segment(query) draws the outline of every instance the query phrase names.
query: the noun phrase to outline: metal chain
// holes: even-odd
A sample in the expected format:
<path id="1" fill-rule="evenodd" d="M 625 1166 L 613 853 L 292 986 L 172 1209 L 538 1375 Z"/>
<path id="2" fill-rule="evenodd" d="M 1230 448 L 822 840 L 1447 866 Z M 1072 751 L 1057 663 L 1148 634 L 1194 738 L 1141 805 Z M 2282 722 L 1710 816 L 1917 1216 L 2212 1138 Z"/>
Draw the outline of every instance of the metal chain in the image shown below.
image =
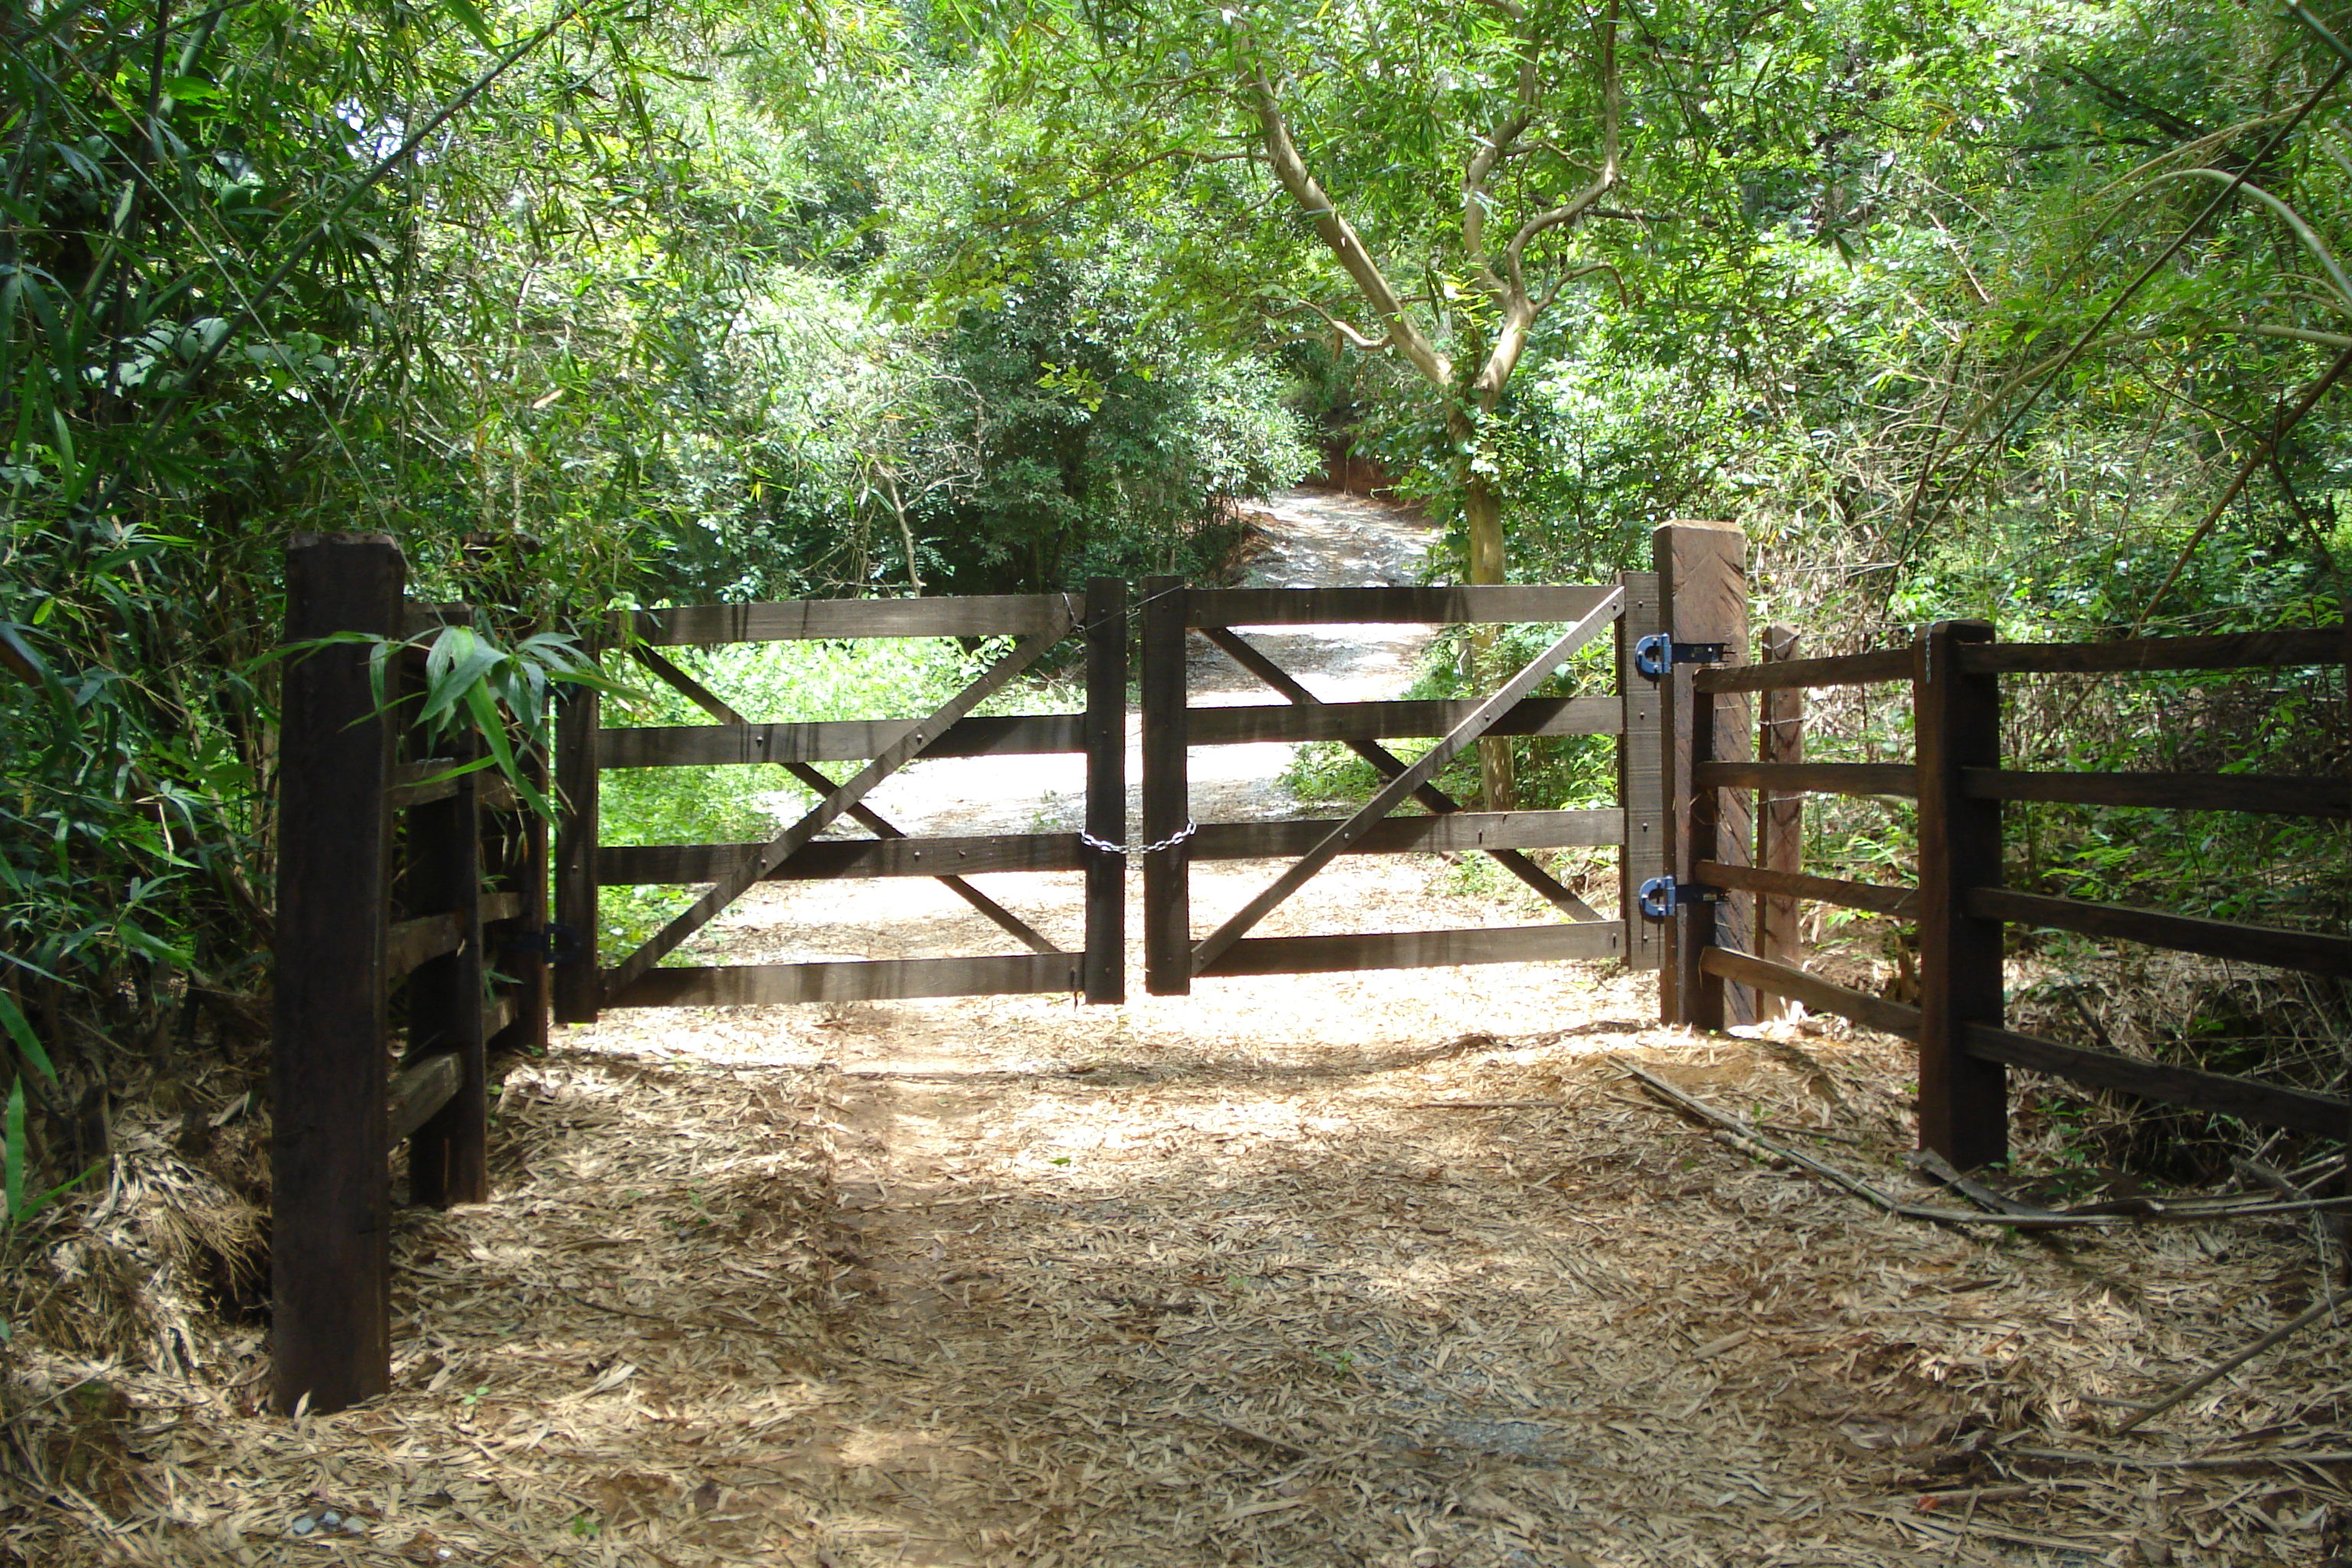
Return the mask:
<path id="1" fill-rule="evenodd" d="M 1164 852 L 1184 843 L 1197 832 L 1198 823 L 1188 819 L 1185 826 L 1174 834 L 1159 841 L 1134 847 L 1105 840 L 1083 830 L 1078 835 L 1082 844 L 1101 853 L 1116 856 L 1142 855 Z"/>

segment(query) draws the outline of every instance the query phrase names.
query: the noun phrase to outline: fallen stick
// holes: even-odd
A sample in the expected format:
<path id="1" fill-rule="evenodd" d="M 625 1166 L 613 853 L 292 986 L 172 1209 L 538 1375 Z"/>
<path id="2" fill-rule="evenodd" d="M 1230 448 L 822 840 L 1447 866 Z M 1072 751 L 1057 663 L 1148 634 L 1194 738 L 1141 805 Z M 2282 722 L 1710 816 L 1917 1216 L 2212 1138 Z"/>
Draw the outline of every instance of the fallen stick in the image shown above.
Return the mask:
<path id="1" fill-rule="evenodd" d="M 2278 1203 L 2229 1204 L 2205 1198 L 2156 1200 L 2138 1198 L 2073 1211 L 2013 1214 L 1989 1214 L 1915 1204 L 1893 1197 L 1836 1166 L 1766 1136 L 1748 1124 L 1695 1098 L 1639 1066 L 1620 1061 L 1629 1075 L 1672 1105 L 1808 1170 L 1831 1184 L 1897 1216 L 1955 1225 L 1989 1225 L 2021 1230 L 2047 1230 L 2107 1226 L 2135 1220 L 2181 1223 L 2239 1217 L 2260 1217 L 2352 1207 L 2352 1195 Z"/>
<path id="2" fill-rule="evenodd" d="M 2149 1403 L 2116 1426 L 2112 1435 L 2118 1436 L 2130 1431 L 2155 1415 L 2183 1402 L 2269 1349 L 2332 1312 L 2337 1304 L 2331 1299 L 2324 1298 L 2293 1320 L 2272 1330 L 2240 1352 L 2183 1384 L 2158 1400 Z"/>
<path id="3" fill-rule="evenodd" d="M 1897 1216 L 1958 1224 L 1993 1224 L 2028 1229 L 2114 1223 L 2106 1218 L 2056 1215 L 2003 1215 L 1945 1209 L 1906 1203 L 1884 1193 L 1853 1174 L 1801 1151 L 1790 1148 L 1768 1137 L 1741 1120 L 1717 1110 L 1637 1065 L 1622 1062 L 1629 1074 L 1656 1096 L 1745 1142 L 1804 1168 L 1832 1185 Z"/>
<path id="4" fill-rule="evenodd" d="M 1997 1455 L 2065 1463 L 2113 1465 L 2123 1468 L 2161 1470 L 2226 1469 L 2295 1464 L 2352 1464 L 2352 1452 L 2282 1450 L 2261 1453 L 2178 1458 L 2149 1457 L 2074 1450 L 2012 1447 L 1996 1450 Z"/>

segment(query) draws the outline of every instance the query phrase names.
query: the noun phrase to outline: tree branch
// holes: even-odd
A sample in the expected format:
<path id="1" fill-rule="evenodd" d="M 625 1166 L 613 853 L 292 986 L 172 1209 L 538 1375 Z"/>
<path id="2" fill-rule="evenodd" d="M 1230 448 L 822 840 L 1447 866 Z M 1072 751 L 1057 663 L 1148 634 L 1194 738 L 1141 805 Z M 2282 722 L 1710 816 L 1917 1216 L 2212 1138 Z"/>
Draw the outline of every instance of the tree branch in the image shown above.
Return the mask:
<path id="1" fill-rule="evenodd" d="M 1268 160 L 1279 183 L 1311 220 L 1318 235 L 1374 309 L 1376 318 L 1386 326 L 1389 341 L 1432 383 L 1442 390 L 1451 384 L 1453 374 L 1451 362 L 1421 330 L 1359 237 L 1307 169 L 1276 101 L 1272 83 L 1262 67 L 1254 70 L 1246 90 L 1250 108 L 1258 120 Z"/>

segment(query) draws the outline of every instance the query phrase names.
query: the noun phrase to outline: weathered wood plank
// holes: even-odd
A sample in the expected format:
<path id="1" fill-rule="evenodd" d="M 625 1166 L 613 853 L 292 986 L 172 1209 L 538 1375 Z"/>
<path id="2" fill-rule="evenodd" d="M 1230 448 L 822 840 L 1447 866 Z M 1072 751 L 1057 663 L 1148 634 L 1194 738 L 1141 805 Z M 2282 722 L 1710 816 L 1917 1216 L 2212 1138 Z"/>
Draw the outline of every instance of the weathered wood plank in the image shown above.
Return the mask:
<path id="1" fill-rule="evenodd" d="M 554 835 L 554 918 L 572 936 L 572 954 L 549 967 L 555 1019 L 568 1025 L 593 1023 L 601 1002 L 601 974 L 596 958 L 600 922 L 597 879 L 601 771 L 599 758 L 601 694 L 593 688 L 573 684 L 558 695 L 556 775 L 558 816 Z"/>
<path id="2" fill-rule="evenodd" d="M 278 825 L 272 1097 L 272 1405 L 283 1414 L 306 1398 L 313 1411 L 331 1412 L 387 1392 L 390 1385 L 389 1196 L 386 1122 L 386 955 L 390 817 L 384 802 L 394 734 L 373 691 L 365 646 L 345 643 L 310 647 L 285 661 L 278 737 Z M 296 536 L 286 555 L 287 644 L 305 645 L 341 633 L 385 636 L 397 630 L 406 565 L 388 536 Z"/>
<path id="3" fill-rule="evenodd" d="M 1379 702 L 1194 707 L 1189 713 L 1191 744 L 1197 746 L 1272 742 L 1344 742 L 1442 735 L 1454 728 L 1478 706 L 1472 700 L 1401 700 Z M 1617 733 L 1623 723 L 1620 699 L 1610 697 L 1528 698 L 1491 726 L 1488 734 L 1550 736 Z"/>
<path id="4" fill-rule="evenodd" d="M 1989 768 L 1965 769 L 1959 781 L 1963 793 L 1973 799 L 2027 801 L 2186 810 L 2231 811 L 2335 817 L 2352 816 L 2352 785 L 2340 779 L 2290 777 L 2275 775 L 2034 772 Z"/>
<path id="5" fill-rule="evenodd" d="M 971 995 L 1077 992 L 1083 988 L 1082 953 L 865 961 L 708 968 L 656 968 L 613 996 L 608 1007 L 764 1005 Z"/>
<path id="6" fill-rule="evenodd" d="M 1759 789 L 1775 794 L 1807 793 L 1913 797 L 1916 791 L 1916 771 L 1911 763 L 1775 763 L 1757 762 L 1714 761 L 1696 764 L 1695 784 L 1699 788 L 1724 787 Z"/>
<path id="7" fill-rule="evenodd" d="M 1839 1016 L 1878 1032 L 1916 1040 L 1920 1024 L 1920 1010 L 1832 984 L 1796 968 L 1769 962 L 1728 949 L 1710 948 L 1702 954 L 1701 963 L 1727 978 L 1796 1000 L 1813 1011 Z"/>
<path id="8" fill-rule="evenodd" d="M 1916 889 L 1864 883 L 1761 868 L 1728 866 L 1716 862 L 1700 862 L 1696 868 L 1697 879 L 1705 884 L 1800 900 L 1810 900 L 1877 912 L 1901 919 L 1916 919 L 1919 910 Z"/>
<path id="9" fill-rule="evenodd" d="M 1695 673 L 1694 684 L 1697 690 L 1709 693 L 1750 692 L 1912 680 L 1916 670 L 1916 653 L 1910 647 L 1852 655 L 1701 668 Z"/>
<path id="10" fill-rule="evenodd" d="M 394 1078 L 387 1090 L 387 1120 L 390 1141 L 395 1144 L 412 1136 L 457 1096 L 464 1074 L 460 1058 L 454 1050 L 431 1055 L 403 1067 Z"/>
<path id="11" fill-rule="evenodd" d="M 1695 880 L 1695 864 L 1705 859 L 1746 865 L 1752 858 L 1751 804 L 1723 786 L 1732 781 L 1709 772 L 1746 764 L 1753 740 L 1748 699 L 1742 693 L 1701 693 L 1695 682 L 1702 666 L 1677 664 L 1660 685 L 1666 708 L 1665 759 L 1669 864 L 1678 883 Z M 1654 530 L 1654 551 L 1661 584 L 1664 630 L 1675 643 L 1723 643 L 1735 659 L 1744 659 L 1748 646 L 1747 549 L 1743 531 L 1729 522 L 1675 521 Z M 1666 924 L 1667 960 L 1660 994 L 1664 1020 L 1711 1030 L 1756 1021 L 1755 994 L 1700 967 L 1700 954 L 1717 943 L 1743 949 L 1751 942 L 1752 912 L 1744 895 L 1717 903 L 1685 904 Z"/>
<path id="12" fill-rule="evenodd" d="M 606 769 L 676 766 L 773 764 L 873 758 L 904 741 L 922 721 L 914 719 L 761 724 L 622 727 L 604 729 L 599 738 L 600 765 Z M 1083 714 L 973 717 L 958 721 L 922 752 L 925 760 L 955 757 L 1080 752 L 1086 749 Z"/>
<path id="13" fill-rule="evenodd" d="M 1087 859 L 1076 833 L 947 837 L 814 841 L 769 873 L 766 880 L 787 881 L 940 876 L 948 868 L 961 876 L 1011 872 L 1052 872 L 1082 869 Z M 1623 815 L 1612 808 L 1561 812 L 1463 813 L 1385 819 L 1345 852 L 1352 854 L 1468 853 L 1493 849 L 1612 846 L 1622 842 Z M 725 844 L 695 846 L 604 846 L 598 850 L 597 875 L 601 886 L 706 883 L 754 846 Z M 1300 819 L 1263 823 L 1202 825 L 1188 846 L 1196 860 L 1286 859 L 1304 853 L 1339 825 L 1339 819 Z"/>
<path id="14" fill-rule="evenodd" d="M 478 792 L 481 772 L 459 773 L 453 795 L 412 812 L 407 820 L 404 894 L 413 908 L 452 911 L 456 940 L 416 969 L 408 984 L 406 1061 L 445 1053 L 454 1054 L 460 1070 L 456 1090 L 432 1115 L 410 1130 L 409 1169 L 411 1201 L 436 1208 L 488 1199 L 486 1038 L 479 1012 L 485 975 L 480 911 L 482 824 Z M 461 735 L 452 761 L 462 768 L 478 756 L 479 739 L 469 732 Z M 411 730 L 412 744 L 422 747 L 427 739 L 419 725 Z"/>
<path id="15" fill-rule="evenodd" d="M 1330 860 L 1425 784 L 1570 655 L 1614 622 L 1622 591 L 1613 586 L 1601 591 L 1592 609 L 1419 759 L 1385 782 L 1359 811 L 1226 921 L 1193 951 L 1192 972 L 1199 973 Z"/>
<path id="16" fill-rule="evenodd" d="M 482 894 L 480 900 L 480 919 L 485 925 L 521 918 L 529 904 L 529 894 L 520 891 L 506 891 Z"/>
<path id="17" fill-rule="evenodd" d="M 1612 586 L 1586 585 L 1280 588 L 1192 590 L 1188 595 L 1187 627 L 1230 627 L 1303 625 L 1568 623 L 1581 621 L 1617 590 Z"/>
<path id="18" fill-rule="evenodd" d="M 2333 975 L 2352 974 L 2352 938 L 2175 914 L 2130 907 L 2038 895 L 1998 888 L 1971 888 L 1965 891 L 1964 903 L 1972 915 L 2149 945 L 2253 964 Z"/>
<path id="19" fill-rule="evenodd" d="M 1187 590 L 1181 578 L 1162 575 L 1143 580 L 1139 692 L 1142 763 L 1141 836 L 1145 843 L 1162 843 L 1177 836 L 1190 822 L 1186 652 Z M 1188 994 L 1192 976 L 1189 897 L 1190 844 L 1181 843 L 1141 858 L 1146 989 L 1154 995 Z"/>
<path id="20" fill-rule="evenodd" d="M 1622 718 L 1618 753 L 1619 796 L 1624 807 L 1624 840 L 1620 860 L 1620 921 L 1625 931 L 1627 965 L 1634 971 L 1654 971 L 1662 964 L 1667 946 L 1664 927 L 1642 916 L 1636 893 L 1643 883 L 1669 872 L 1665 820 L 1665 721 L 1664 696 L 1657 683 L 1639 675 L 1633 663 L 1639 640 L 1663 630 L 1659 582 L 1655 572 L 1626 572 L 1619 579 L 1626 599 L 1617 628 L 1617 677 Z"/>
<path id="21" fill-rule="evenodd" d="M 451 910 L 400 921 L 388 929 L 385 968 L 386 984 L 395 984 L 425 963 L 456 951 L 464 937 L 463 911 Z"/>
<path id="22" fill-rule="evenodd" d="M 1612 921 L 1527 927 L 1244 939 L 1234 943 L 1213 963 L 1199 972 L 1202 978 L 1381 969 L 1609 959 L 1623 956 L 1622 925 Z"/>
<path id="23" fill-rule="evenodd" d="M 2004 1161 L 2009 1149 L 2006 1074 L 2000 1064 L 1964 1051 L 1962 1038 L 1970 1026 L 1999 1028 L 2004 1020 L 2003 927 L 1969 909 L 1968 890 L 1997 885 L 2001 878 L 2001 806 L 1998 801 L 1969 796 L 1961 788 L 1962 771 L 1997 768 L 2000 758 L 2000 695 L 1998 677 L 1962 668 L 1964 650 L 1991 642 L 1993 626 L 1980 621 L 1946 621 L 1930 626 L 1922 640 L 1914 703 L 1916 754 L 1921 1011 L 1917 1126 L 1920 1143 L 1964 1171 Z"/>
<path id="24" fill-rule="evenodd" d="M 956 837 L 815 840 L 768 872 L 763 880 L 790 881 L 979 875 L 983 873 L 1068 871 L 1083 868 L 1082 849 L 1076 833 Z M 758 846 L 739 843 L 688 846 L 604 846 L 598 850 L 598 879 L 604 886 L 709 883 Z"/>
<path id="25" fill-rule="evenodd" d="M 1801 874 L 1803 845 L 1803 797 L 1800 795 L 1759 792 L 1754 815 L 1756 866 L 1793 878 Z M 1757 760 L 1774 764 L 1800 764 L 1804 759 L 1805 695 L 1801 686 L 1783 686 L 1761 693 Z M 1767 961 L 1801 969 L 1804 951 L 1800 899 L 1783 889 L 1769 891 L 1755 900 L 1755 952 Z M 1799 661 L 1801 640 L 1795 627 L 1775 623 L 1767 626 L 1759 638 L 1760 668 L 1783 669 Z M 1777 1018 L 1782 1015 L 1781 1000 L 1766 992 L 1759 996 L 1759 1019 Z M 1737 882 L 1726 879 L 1724 887 L 1737 887 Z"/>
<path id="26" fill-rule="evenodd" d="M 2051 673 L 2228 669 L 2255 668 L 2286 668 L 2336 663 L 2340 657 L 2342 633 L 2335 627 L 2201 637 L 2130 639 L 2084 644 L 2000 644 L 1971 648 L 1964 655 L 1961 668 L 1965 673 L 2042 672 Z"/>
<path id="27" fill-rule="evenodd" d="M 1459 853 L 1525 848 L 1609 846 L 1622 841 L 1622 813 L 1605 808 L 1576 811 L 1487 813 L 1465 811 L 1424 816 L 1390 817 L 1371 826 L 1341 854 Z M 1305 853 L 1343 825 L 1339 819 L 1306 819 L 1262 823 L 1202 825 L 1192 845 L 1195 859 L 1286 858 Z"/>
<path id="28" fill-rule="evenodd" d="M 1098 576 L 1088 580 L 1085 619 L 1087 701 L 1084 733 L 1087 760 L 1086 828 L 1095 839 L 1114 845 L 1126 841 L 1127 784 L 1128 586 L 1123 579 Z M 1125 1001 L 1125 928 L 1126 857 L 1111 852 L 1089 849 L 1086 873 L 1084 994 L 1089 1005 L 1116 1005 Z"/>
<path id="29" fill-rule="evenodd" d="M 460 781 L 455 776 L 445 776 L 460 764 L 455 759 L 444 757 L 396 764 L 392 771 L 386 793 L 386 808 L 391 811 L 403 811 L 450 799 L 456 795 Z"/>
<path id="30" fill-rule="evenodd" d="M 1987 1062 L 2031 1068 L 2082 1084 L 2117 1090 L 2146 1099 L 2269 1125 L 2340 1138 L 2352 1112 L 2352 1101 L 2336 1096 L 2284 1087 L 2195 1069 L 2161 1065 L 2114 1053 L 2064 1045 L 1997 1027 L 1977 1025 L 1964 1028 L 1961 1043 L 1968 1054 Z"/>
<path id="31" fill-rule="evenodd" d="M 636 632 L 641 641 L 655 646 L 691 646 L 788 640 L 924 637 L 961 637 L 1034 635 L 1069 623 L 1078 606 L 1065 594 L 881 600 L 840 599 L 682 606 L 636 613 Z"/>

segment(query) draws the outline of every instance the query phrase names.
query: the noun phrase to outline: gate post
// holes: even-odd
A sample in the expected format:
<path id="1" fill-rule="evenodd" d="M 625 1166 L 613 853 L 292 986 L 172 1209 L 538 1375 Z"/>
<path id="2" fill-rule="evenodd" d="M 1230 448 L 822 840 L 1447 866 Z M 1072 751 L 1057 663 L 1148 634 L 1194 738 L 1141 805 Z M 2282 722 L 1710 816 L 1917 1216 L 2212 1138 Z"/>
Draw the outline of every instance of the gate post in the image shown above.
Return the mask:
<path id="1" fill-rule="evenodd" d="M 1186 657 L 1187 592 L 1181 577 L 1160 575 L 1144 578 L 1140 689 L 1143 771 L 1141 836 L 1145 843 L 1159 843 L 1179 836 L 1190 819 Z M 1190 994 L 1192 949 L 1189 911 L 1189 842 L 1142 856 L 1146 987 L 1154 995 Z"/>
<path id="2" fill-rule="evenodd" d="M 1619 796 L 1624 813 L 1620 869 L 1620 910 L 1624 931 L 1625 963 L 1633 972 L 1658 970 L 1665 947 L 1664 928 L 1641 915 L 1639 900 L 1640 887 L 1667 871 L 1664 791 L 1663 718 L 1664 695 L 1658 683 L 1640 676 L 1634 666 L 1634 649 L 1641 639 L 1661 631 L 1659 577 L 1654 572 L 1624 572 L 1618 576 L 1624 605 L 1617 627 L 1617 676 L 1622 710 L 1619 751 Z"/>
<path id="3" fill-rule="evenodd" d="M 598 740 L 601 724 L 601 694 L 592 685 L 572 684 L 558 698 L 556 733 L 556 782 L 559 795 L 554 860 L 554 908 L 556 923 L 563 929 L 563 948 L 553 955 L 551 984 L 556 1020 L 570 1025 L 595 1023 L 601 1006 L 596 854 L 600 832 Z"/>
<path id="4" fill-rule="evenodd" d="M 1920 1143 L 1964 1171 L 2000 1161 L 2007 1156 L 2007 1084 L 2004 1066 L 1967 1055 L 1963 1036 L 1969 1023 L 2000 1026 L 2005 1012 L 2002 922 L 1969 917 L 1962 905 L 1970 886 L 1998 886 L 2001 879 L 2001 803 L 1970 798 L 1958 787 L 1964 767 L 1998 768 L 2000 760 L 1999 676 L 1962 671 L 1961 649 L 1993 641 L 1994 628 L 1982 621 L 1937 622 L 1925 632 L 1915 694 L 1921 979 L 1918 1117 Z"/>
<path id="5" fill-rule="evenodd" d="M 387 1392 L 390 1383 L 387 968 L 389 819 L 387 794 L 394 726 L 374 699 L 367 645 L 335 644 L 296 654 L 283 665 L 279 732 L 278 845 L 272 1095 L 272 1405 L 286 1413 L 306 1399 L 311 1411 L 332 1412 Z M 405 560 L 390 536 L 297 534 L 286 553 L 287 644 L 297 645 L 340 634 L 397 637 L 405 580 Z"/>
<path id="6" fill-rule="evenodd" d="M 1802 795 L 1758 793 L 1756 797 L 1755 862 L 1765 870 L 1795 874 L 1802 870 Z M 1783 686 L 1762 694 L 1758 760 L 1769 763 L 1796 763 L 1804 759 L 1805 689 Z M 1769 894 L 1758 897 L 1754 910 L 1757 957 L 1794 967 L 1802 967 L 1800 900 L 1791 894 Z M 1801 637 L 1794 627 L 1776 623 L 1766 627 L 1760 640 L 1761 663 L 1781 663 L 1799 658 Z M 1766 992 L 1759 994 L 1759 1018 L 1781 1017 L 1789 1008 L 1787 999 Z"/>
<path id="7" fill-rule="evenodd" d="M 1097 577 L 1088 579 L 1085 616 L 1087 659 L 1087 765 L 1086 828 L 1094 838 L 1111 844 L 1127 843 L 1126 728 L 1128 662 L 1128 584 L 1121 578 Z M 1090 847 L 1086 850 L 1086 937 L 1083 984 L 1088 1004 L 1120 1004 L 1126 1000 L 1124 966 L 1126 857 Z"/>
<path id="8" fill-rule="evenodd" d="M 1703 860 L 1745 865 L 1748 858 L 1750 809 L 1743 794 L 1727 788 L 1695 789 L 1694 767 L 1703 762 L 1746 760 L 1749 748 L 1749 704 L 1746 693 L 1725 693 L 1701 698 L 1693 686 L 1697 665 L 1676 659 L 1663 682 L 1665 819 L 1669 873 L 1683 886 L 1700 882 L 1695 868 Z M 1663 634 L 1674 643 L 1722 644 L 1732 658 L 1744 658 L 1748 640 L 1747 558 L 1744 532 L 1734 522 L 1677 520 L 1654 530 L 1654 547 L 1661 593 Z M 1707 1029 L 1756 1021 L 1756 993 L 1702 971 L 1699 959 L 1707 947 L 1720 944 L 1747 952 L 1750 927 L 1744 895 L 1727 895 L 1722 904 L 1684 903 L 1669 920 L 1660 992 L 1662 1022 Z"/>

